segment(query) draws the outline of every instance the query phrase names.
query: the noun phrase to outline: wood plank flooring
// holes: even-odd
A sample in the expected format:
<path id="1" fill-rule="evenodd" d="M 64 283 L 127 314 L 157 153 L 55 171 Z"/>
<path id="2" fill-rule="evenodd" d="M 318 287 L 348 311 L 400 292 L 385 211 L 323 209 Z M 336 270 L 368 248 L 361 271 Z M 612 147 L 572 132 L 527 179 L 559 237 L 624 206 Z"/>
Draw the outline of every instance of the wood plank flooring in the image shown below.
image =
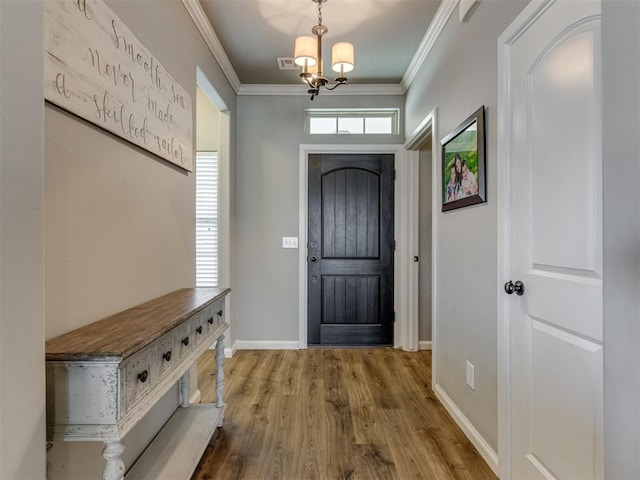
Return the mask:
<path id="1" fill-rule="evenodd" d="M 213 446 L 208 447 L 192 479 L 301 480 L 372 479 L 461 479 L 476 480 L 497 478 L 436 398 L 430 387 L 431 369 L 431 351 L 409 353 L 388 349 L 310 349 L 279 351 L 239 351 L 225 363 L 225 400 L 228 405 L 224 424 Z M 215 401 L 213 352 L 208 352 L 198 361 L 199 383 L 203 401 Z"/>

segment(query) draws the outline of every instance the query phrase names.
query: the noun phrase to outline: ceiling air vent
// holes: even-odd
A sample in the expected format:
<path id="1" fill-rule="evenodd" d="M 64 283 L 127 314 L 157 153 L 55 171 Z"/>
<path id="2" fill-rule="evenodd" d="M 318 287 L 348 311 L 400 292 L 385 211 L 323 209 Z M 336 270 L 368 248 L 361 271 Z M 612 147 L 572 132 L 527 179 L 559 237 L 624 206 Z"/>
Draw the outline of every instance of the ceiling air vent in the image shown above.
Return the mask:
<path id="1" fill-rule="evenodd" d="M 279 70 L 297 70 L 300 68 L 294 63 L 294 59 L 291 57 L 277 57 L 277 61 Z"/>

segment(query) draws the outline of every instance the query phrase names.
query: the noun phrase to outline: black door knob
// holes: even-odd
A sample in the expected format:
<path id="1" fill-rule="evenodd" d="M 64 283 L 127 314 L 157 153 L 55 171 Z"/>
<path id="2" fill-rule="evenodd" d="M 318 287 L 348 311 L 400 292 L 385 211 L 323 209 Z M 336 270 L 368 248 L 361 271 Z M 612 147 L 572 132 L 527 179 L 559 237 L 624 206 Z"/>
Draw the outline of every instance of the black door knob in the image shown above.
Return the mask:
<path id="1" fill-rule="evenodd" d="M 518 296 L 522 296 L 524 294 L 525 288 L 524 284 L 523 282 L 518 280 L 519 281 L 514 282 L 510 281 L 506 283 L 505 282 L 504 288 L 505 292 L 510 295 L 514 293 L 515 292 Z"/>
<path id="2" fill-rule="evenodd" d="M 514 293 L 514 285 L 512 281 L 507 281 L 509 282 L 505 283 L 504 288 L 505 292 L 510 295 Z"/>
<path id="3" fill-rule="evenodd" d="M 317 261 L 317 257 L 315 256 L 311 256 L 313 257 L 310 257 L 311 262 L 315 262 Z"/>

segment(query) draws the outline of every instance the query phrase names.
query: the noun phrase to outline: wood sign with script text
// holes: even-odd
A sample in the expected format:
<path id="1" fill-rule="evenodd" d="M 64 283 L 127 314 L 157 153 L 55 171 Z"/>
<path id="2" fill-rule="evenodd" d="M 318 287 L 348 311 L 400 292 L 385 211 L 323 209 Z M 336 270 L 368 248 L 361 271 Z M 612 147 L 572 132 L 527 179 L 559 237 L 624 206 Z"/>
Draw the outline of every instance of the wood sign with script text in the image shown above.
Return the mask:
<path id="1" fill-rule="evenodd" d="M 188 94 L 102 0 L 47 0 L 45 4 L 45 44 L 44 91 L 46 100 L 140 147 L 189 171 L 193 171 L 192 104 Z"/>

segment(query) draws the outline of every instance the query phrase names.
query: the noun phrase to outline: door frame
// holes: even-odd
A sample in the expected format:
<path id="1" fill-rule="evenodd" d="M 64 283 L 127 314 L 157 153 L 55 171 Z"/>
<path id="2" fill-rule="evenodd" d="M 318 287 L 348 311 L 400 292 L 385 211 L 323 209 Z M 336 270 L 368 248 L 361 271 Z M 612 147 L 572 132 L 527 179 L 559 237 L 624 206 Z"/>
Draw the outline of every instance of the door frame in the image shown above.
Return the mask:
<path id="1" fill-rule="evenodd" d="M 432 260 L 431 283 L 431 319 L 432 331 L 431 339 L 432 361 L 432 371 L 431 386 L 434 391 L 437 384 L 437 357 L 436 353 L 437 345 L 436 339 L 437 325 L 437 268 L 438 264 L 437 245 L 438 212 L 436 208 L 440 192 L 437 179 L 437 169 L 440 156 L 437 127 L 437 108 L 434 108 L 422 121 L 405 142 L 404 147 L 407 151 L 408 161 L 408 176 L 412 181 L 412 188 L 407 192 L 409 196 L 410 220 L 409 224 L 410 248 L 412 255 L 418 255 L 419 249 L 419 151 L 426 141 L 431 137 L 432 149 L 432 197 L 431 246 Z M 419 263 L 411 262 L 409 276 L 410 284 L 410 292 L 408 296 L 412 317 L 418 321 L 419 309 Z"/>
<path id="2" fill-rule="evenodd" d="M 217 108 L 219 113 L 218 118 L 219 122 L 216 134 L 218 138 L 218 160 L 219 164 L 218 181 L 218 278 L 218 284 L 232 286 L 234 280 L 231 266 L 235 248 L 232 239 L 231 202 L 232 187 L 231 182 L 231 111 L 201 68 L 196 66 L 196 86 L 200 88 L 212 104 Z M 231 358 L 236 348 L 236 340 L 235 336 L 236 326 L 233 293 L 226 295 L 225 304 L 225 318 L 230 326 L 229 334 L 225 336 L 224 342 L 225 346 L 225 358 Z M 211 349 L 215 349 L 215 345 L 211 345 Z"/>
<path id="3" fill-rule="evenodd" d="M 497 129 L 497 186 L 496 191 L 497 213 L 497 329 L 498 334 L 497 343 L 498 425 L 498 469 L 500 478 L 511 478 L 512 460 L 511 435 L 512 431 L 511 420 L 512 409 L 510 393 L 512 385 L 511 378 L 511 366 L 510 343 L 511 339 L 510 318 L 510 303 L 501 286 L 509 277 L 511 268 L 510 249 L 512 202 L 510 191 L 511 112 L 512 104 L 508 75 L 511 65 L 510 49 L 514 42 L 530 27 L 531 23 L 557 0 L 532 0 L 498 38 L 498 61 L 497 65 L 498 89 L 497 114 L 498 118 Z"/>
<path id="4" fill-rule="evenodd" d="M 410 351 L 418 351 L 418 326 L 417 317 L 411 308 L 406 308 L 416 302 L 410 301 L 411 283 L 408 278 L 411 274 L 411 263 L 413 249 L 409 249 L 409 200 L 413 181 L 408 171 L 407 153 L 402 145 L 395 144 L 353 145 L 323 144 L 301 144 L 299 150 L 299 300 L 299 335 L 298 348 L 303 349 L 307 348 L 308 306 L 307 269 L 308 203 L 308 154 L 394 154 L 394 167 L 396 171 L 396 180 L 394 184 L 394 235 L 396 242 L 396 250 L 394 254 L 394 309 L 396 313 L 396 320 L 394 326 L 394 347 Z"/>

